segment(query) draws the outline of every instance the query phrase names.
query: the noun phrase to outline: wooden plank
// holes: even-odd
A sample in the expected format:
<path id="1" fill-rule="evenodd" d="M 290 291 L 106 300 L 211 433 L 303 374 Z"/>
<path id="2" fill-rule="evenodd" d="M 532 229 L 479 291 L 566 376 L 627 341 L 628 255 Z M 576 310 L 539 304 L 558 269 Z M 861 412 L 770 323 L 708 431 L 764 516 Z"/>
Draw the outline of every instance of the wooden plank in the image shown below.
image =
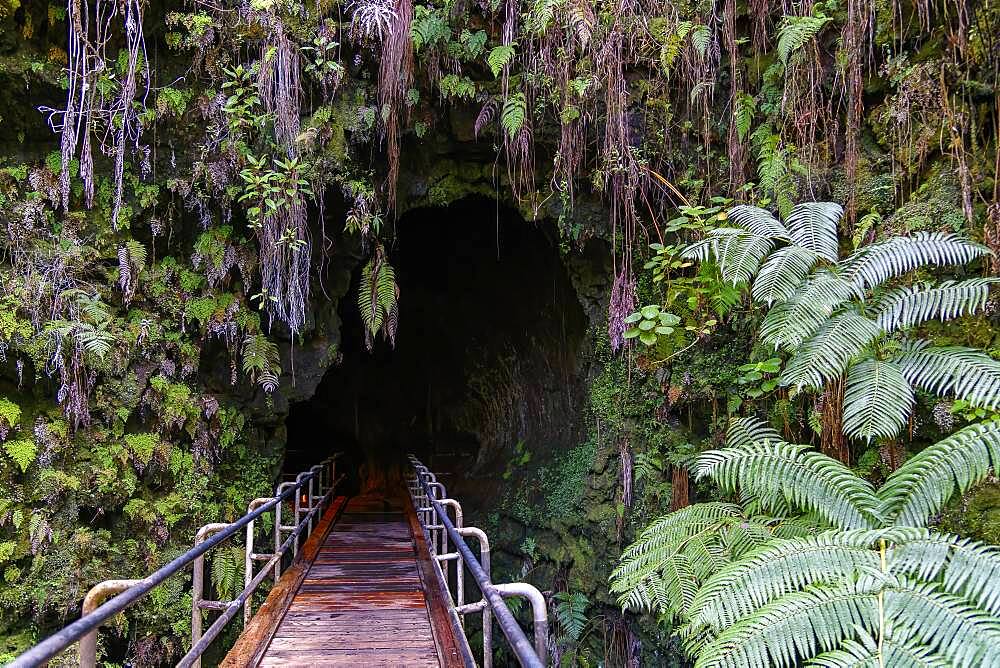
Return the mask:
<path id="1" fill-rule="evenodd" d="M 338 515 L 347 505 L 347 497 L 336 497 L 322 517 L 300 551 L 295 562 L 283 573 L 278 582 L 269 593 L 260 609 L 255 614 L 221 664 L 219 668 L 242 668 L 256 663 L 265 651 L 268 643 L 275 632 L 285 612 L 292 603 L 301 583 Z"/>

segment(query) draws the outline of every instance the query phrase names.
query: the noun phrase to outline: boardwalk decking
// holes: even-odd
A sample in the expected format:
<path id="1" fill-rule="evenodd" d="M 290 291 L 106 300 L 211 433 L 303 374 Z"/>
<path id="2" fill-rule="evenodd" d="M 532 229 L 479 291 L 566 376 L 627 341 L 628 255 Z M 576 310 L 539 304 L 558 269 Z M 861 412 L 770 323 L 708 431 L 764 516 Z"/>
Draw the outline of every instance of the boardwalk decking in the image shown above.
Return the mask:
<path id="1" fill-rule="evenodd" d="M 258 665 L 267 667 L 378 666 L 435 667 L 456 665 L 455 656 L 441 658 L 443 654 L 451 654 L 440 624 L 431 626 L 437 612 L 434 593 L 425 594 L 421 569 L 422 536 L 415 536 L 410 521 L 399 502 L 393 504 L 380 497 L 357 497 L 350 500 L 320 547 L 279 623 Z"/>

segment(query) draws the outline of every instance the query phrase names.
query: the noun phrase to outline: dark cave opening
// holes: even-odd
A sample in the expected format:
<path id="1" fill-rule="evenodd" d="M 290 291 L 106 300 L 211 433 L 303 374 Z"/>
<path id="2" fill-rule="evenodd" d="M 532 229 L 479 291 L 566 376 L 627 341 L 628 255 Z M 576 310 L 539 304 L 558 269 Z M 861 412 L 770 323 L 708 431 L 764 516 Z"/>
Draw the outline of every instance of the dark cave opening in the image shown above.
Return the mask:
<path id="1" fill-rule="evenodd" d="M 484 198 L 468 198 L 446 207 L 416 209 L 400 217 L 390 255 L 400 290 L 400 316 L 395 348 L 379 337 L 370 352 L 366 349 L 357 302 L 358 278 L 356 270 L 351 290 L 338 306 L 342 322 L 341 361 L 329 368 L 311 400 L 292 404 L 287 421 L 286 471 L 304 470 L 320 452 L 344 452 L 341 470 L 351 475 L 349 491 L 380 488 L 398 477 L 407 453 L 415 453 L 431 466 L 468 472 L 487 467 L 520 440 L 540 441 L 570 437 L 565 428 L 578 401 L 579 353 L 588 323 L 561 257 L 553 225 L 527 223 L 518 212 Z"/>

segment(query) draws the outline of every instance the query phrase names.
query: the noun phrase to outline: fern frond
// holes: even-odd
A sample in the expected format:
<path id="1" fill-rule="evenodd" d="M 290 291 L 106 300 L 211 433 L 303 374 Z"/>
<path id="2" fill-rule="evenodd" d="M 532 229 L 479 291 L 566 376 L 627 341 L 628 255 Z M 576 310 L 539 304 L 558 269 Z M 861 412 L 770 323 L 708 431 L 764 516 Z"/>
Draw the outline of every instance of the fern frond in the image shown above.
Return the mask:
<path id="1" fill-rule="evenodd" d="M 774 541 L 726 567 L 706 581 L 692 602 L 690 612 L 692 627 L 705 626 L 719 633 L 762 606 L 787 594 L 817 584 L 837 582 L 848 578 L 861 569 L 879 567 L 879 555 L 871 547 L 870 531 L 858 532 L 828 532 L 812 537 Z"/>
<path id="2" fill-rule="evenodd" d="M 788 229 L 766 209 L 749 205 L 737 205 L 729 209 L 727 213 L 728 218 L 738 226 L 755 235 L 777 239 L 790 240 L 791 235 Z"/>
<path id="3" fill-rule="evenodd" d="M 808 43 L 832 18 L 823 16 L 785 16 L 779 28 L 777 49 L 782 62 L 787 65 L 790 57 Z"/>
<path id="4" fill-rule="evenodd" d="M 807 276 L 805 281 L 787 301 L 779 303 L 771 308 L 765 316 L 760 326 L 759 335 L 762 342 L 777 349 L 793 350 L 812 336 L 830 317 L 837 309 L 857 295 L 856 288 L 828 270 L 821 270 Z"/>
<path id="5" fill-rule="evenodd" d="M 901 430 L 912 410 L 915 402 L 913 389 L 895 364 L 875 359 L 867 359 L 851 367 L 847 376 L 843 411 L 844 433 L 853 438 L 863 438 L 869 441 L 873 438 L 892 438 Z"/>
<path id="6" fill-rule="evenodd" d="M 725 490 L 733 492 L 739 490 L 757 497 L 768 503 L 775 499 L 783 499 L 796 508 L 812 513 L 839 528 L 870 528 L 878 526 L 878 503 L 871 485 L 838 461 L 812 450 L 808 446 L 791 444 L 778 440 L 766 440 L 740 444 L 738 447 L 707 451 L 698 456 L 694 471 L 697 478 L 709 478 Z M 754 418 L 740 418 L 732 421 L 737 425 L 748 420 L 754 422 Z"/>
<path id="7" fill-rule="evenodd" d="M 487 58 L 487 62 L 495 78 L 500 75 L 513 59 L 516 54 L 517 48 L 517 43 L 498 45 L 491 50 Z"/>
<path id="8" fill-rule="evenodd" d="M 819 256 L 806 248 L 796 245 L 788 245 L 770 255 L 760 269 L 752 287 L 752 296 L 755 301 L 764 302 L 769 306 L 773 303 L 787 300 L 793 296 L 811 270 L 819 260 Z"/>
<path id="9" fill-rule="evenodd" d="M 995 616 L 1000 617 L 1000 550 L 995 546 L 949 534 L 936 532 L 923 528 L 912 528 L 888 552 L 889 571 L 894 574 L 920 578 L 920 580 L 937 582 L 945 592 L 960 597 Z"/>
<path id="10" fill-rule="evenodd" d="M 796 665 L 804 657 L 811 657 L 822 651 L 829 651 L 836 648 L 846 639 L 854 637 L 858 628 L 871 629 L 877 624 L 878 616 L 877 596 L 866 579 L 864 586 L 852 581 L 833 587 L 815 587 L 805 591 L 791 593 L 763 606 L 724 631 L 712 642 L 702 649 L 695 664 L 695 668 L 777 668 Z"/>
<path id="11" fill-rule="evenodd" d="M 915 326 L 932 319 L 944 321 L 977 313 L 985 307 L 989 293 L 990 285 L 1000 282 L 999 278 L 978 278 L 959 282 L 946 281 L 928 288 L 918 286 L 904 287 L 892 291 L 879 300 L 876 321 L 884 331 L 890 332 Z"/>
<path id="12" fill-rule="evenodd" d="M 661 517 L 648 526 L 632 544 L 622 553 L 619 566 L 612 572 L 612 593 L 625 592 L 633 583 L 653 573 L 664 558 L 695 535 L 711 532 L 730 521 L 742 520 L 742 512 L 738 505 L 716 502 L 695 504 Z"/>
<path id="13" fill-rule="evenodd" d="M 589 606 L 589 600 L 585 595 L 579 592 L 559 592 L 553 597 L 555 601 L 555 617 L 561 630 L 572 642 L 576 642 L 580 637 L 587 623 L 586 611 Z"/>
<path id="14" fill-rule="evenodd" d="M 949 664 L 944 657 L 915 642 L 897 642 L 889 632 L 882 639 L 881 644 L 870 634 L 861 629 L 858 640 L 846 640 L 839 649 L 819 655 L 806 662 L 805 666 L 821 668 L 882 668 L 889 666 L 900 668 L 948 668 Z"/>
<path id="15" fill-rule="evenodd" d="M 977 349 L 961 347 L 932 347 L 921 342 L 907 349 L 893 360 L 899 367 L 902 374 L 911 384 L 930 392 L 945 396 L 954 396 L 976 406 L 994 409 L 1000 406 L 1000 363 Z"/>
<path id="16" fill-rule="evenodd" d="M 833 202 L 807 202 L 796 204 L 786 218 L 785 223 L 793 242 L 811 251 L 830 262 L 836 263 L 839 257 L 838 226 L 844 212 L 842 206 Z"/>
<path id="17" fill-rule="evenodd" d="M 500 123 L 508 138 L 512 140 L 523 127 L 527 113 L 525 96 L 522 92 L 518 92 L 513 95 L 508 96 L 504 101 L 501 112 Z"/>
<path id="18" fill-rule="evenodd" d="M 1000 468 L 1000 421 L 990 421 L 971 425 L 924 449 L 891 474 L 877 493 L 886 519 L 894 524 L 906 526 L 923 526 L 957 492 L 964 492 L 985 478 L 989 473 L 990 467 Z"/>
<path id="19" fill-rule="evenodd" d="M 684 257 L 695 258 L 703 262 L 715 259 L 724 280 L 736 285 L 749 283 L 759 268 L 763 260 L 772 249 L 773 243 L 770 238 L 751 233 L 741 228 L 717 228 L 712 230 L 706 238 L 690 245 L 681 252 Z"/>
<path id="20" fill-rule="evenodd" d="M 886 589 L 884 596 L 886 620 L 890 620 L 893 637 L 906 641 L 915 641 L 942 655 L 954 666 L 975 667 L 1000 665 L 1000 620 L 981 610 L 975 609 L 960 598 L 938 590 L 935 585 L 912 580 L 900 579 L 900 585 Z"/>
<path id="21" fill-rule="evenodd" d="M 900 236 L 865 246 L 843 262 L 842 277 L 862 289 L 872 288 L 882 284 L 891 278 L 897 277 L 924 265 L 944 266 L 966 264 L 977 258 L 991 253 L 988 248 L 954 234 L 937 232 L 931 233 L 921 232 L 909 237 Z"/>
<path id="22" fill-rule="evenodd" d="M 846 311 L 831 318 L 821 326 L 817 332 L 796 350 L 779 377 L 780 383 L 785 386 L 819 389 L 826 383 L 839 377 L 846 371 L 850 361 L 862 353 L 880 335 L 880 330 L 873 321 L 853 311 Z"/>

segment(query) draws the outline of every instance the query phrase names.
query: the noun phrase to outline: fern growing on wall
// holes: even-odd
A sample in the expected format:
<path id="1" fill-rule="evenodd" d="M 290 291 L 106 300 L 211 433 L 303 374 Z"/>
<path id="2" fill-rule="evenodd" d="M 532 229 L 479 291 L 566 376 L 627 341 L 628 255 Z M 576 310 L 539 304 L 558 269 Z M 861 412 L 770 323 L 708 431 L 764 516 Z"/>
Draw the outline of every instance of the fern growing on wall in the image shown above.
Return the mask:
<path id="1" fill-rule="evenodd" d="M 374 337 L 381 333 L 394 345 L 398 322 L 398 305 L 399 289 L 395 279 L 395 271 L 385 257 L 384 248 L 380 245 L 376 249 L 372 257 L 362 270 L 358 294 L 358 305 L 364 329 L 366 345 L 371 351 L 374 341 Z"/>

